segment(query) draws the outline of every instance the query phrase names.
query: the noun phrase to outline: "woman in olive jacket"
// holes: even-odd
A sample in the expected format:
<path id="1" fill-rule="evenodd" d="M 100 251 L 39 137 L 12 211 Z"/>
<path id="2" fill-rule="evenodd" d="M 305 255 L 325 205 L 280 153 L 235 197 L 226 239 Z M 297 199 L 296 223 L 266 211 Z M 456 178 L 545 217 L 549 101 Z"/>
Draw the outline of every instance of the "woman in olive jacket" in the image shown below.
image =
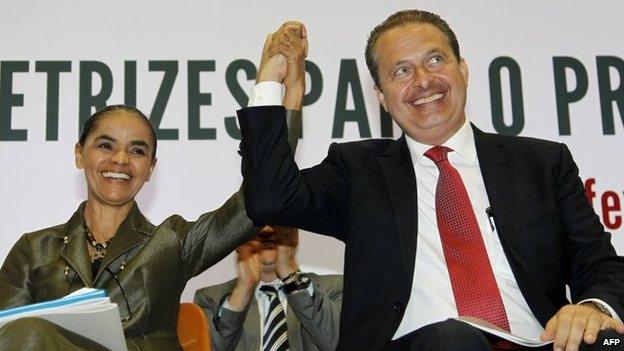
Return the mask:
<path id="1" fill-rule="evenodd" d="M 112 302 L 118 304 L 127 345 L 130 350 L 180 350 L 176 332 L 180 296 L 188 280 L 210 267 L 253 236 L 258 230 L 247 217 L 241 191 L 237 192 L 220 208 L 202 215 L 194 222 L 188 222 L 178 215 L 172 215 L 159 225 L 153 225 L 141 214 L 134 199 L 156 166 L 156 139 L 154 130 L 146 116 L 137 109 L 116 104 L 97 112 L 87 120 L 75 149 L 76 166 L 84 170 L 89 195 L 67 223 L 23 235 L 9 252 L 0 271 L 0 310 L 62 297 L 83 287 L 105 289 Z M 276 40 L 287 41 L 286 50 L 277 50 L 287 57 L 269 56 L 266 43 L 258 77 L 281 82 L 288 73 L 284 103 L 287 108 L 289 139 L 294 152 L 301 129 L 301 107 L 305 88 L 304 59 L 308 44 L 301 38 L 282 32 Z M 101 345 L 44 320 L 36 318 L 25 318 L 7 324 L 0 329 L 0 350 L 24 349 L 97 350 L 104 349 Z"/>
<path id="2" fill-rule="evenodd" d="M 210 267 L 246 241 L 255 233 L 256 229 L 246 215 L 242 193 L 238 191 L 220 208 L 202 215 L 194 222 L 188 222 L 178 215 L 172 215 L 157 226 L 150 223 L 141 213 L 134 198 L 154 169 L 156 141 L 151 124 L 139 110 L 117 104 L 98 112 L 86 122 L 80 141 L 76 146 L 76 165 L 85 171 L 88 187 L 88 200 L 82 203 L 67 223 L 23 235 L 13 247 L 0 270 L 0 309 L 14 307 L 59 298 L 83 287 L 92 287 L 106 290 L 111 300 L 118 304 L 128 348 L 144 350 L 172 350 L 179 349 L 176 333 L 177 318 L 180 296 L 188 280 Z M 0 349 L 8 349 L 17 342 L 32 349 L 39 343 L 50 345 L 65 345 L 63 349 L 82 348 L 93 350 L 100 346 L 73 333 L 40 320 L 25 319 L 0 328 Z M 300 114 L 289 110 L 293 122 L 290 126 L 292 135 L 299 135 Z"/>
<path id="3" fill-rule="evenodd" d="M 256 229 L 246 215 L 242 193 L 238 191 L 220 208 L 202 215 L 194 222 L 188 222 L 178 215 L 172 215 L 157 226 L 150 223 L 141 213 L 134 198 L 154 169 L 156 142 L 151 124 L 141 112 L 131 107 L 116 105 L 97 112 L 87 121 L 80 140 L 76 146 L 76 165 L 85 171 L 88 187 L 88 200 L 82 203 L 67 223 L 23 235 L 13 247 L 0 270 L 0 309 L 14 307 L 59 298 L 83 287 L 92 287 L 106 290 L 111 300 L 118 304 L 128 348 L 144 350 L 172 350 L 179 349 L 176 333 L 177 318 L 180 296 L 188 280 L 210 267 L 246 241 L 255 233 Z M 40 320 L 27 319 L 9 324 L 0 330 L 0 349 L 8 349 L 18 341 L 22 347 L 52 342 L 41 338 L 53 338 L 53 345 L 65 345 L 63 349 L 82 348 L 91 350 L 98 347 L 94 343 L 68 331 Z M 301 125 L 299 112 L 289 110 L 290 134 L 298 137 Z M 296 144 L 296 137 L 291 140 Z"/>

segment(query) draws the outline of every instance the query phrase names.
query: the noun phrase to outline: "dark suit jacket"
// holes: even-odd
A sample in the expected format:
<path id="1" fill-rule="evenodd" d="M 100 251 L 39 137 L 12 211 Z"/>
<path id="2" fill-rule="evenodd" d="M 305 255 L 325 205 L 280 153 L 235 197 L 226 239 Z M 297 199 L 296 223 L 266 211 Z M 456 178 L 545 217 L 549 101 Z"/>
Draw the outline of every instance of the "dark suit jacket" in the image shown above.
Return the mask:
<path id="1" fill-rule="evenodd" d="M 391 339 L 401 320 L 411 292 L 418 229 L 416 187 L 413 165 L 404 136 L 397 140 L 372 140 L 331 145 L 327 158 L 318 166 L 299 171 L 293 159 L 293 154 L 285 141 L 283 109 L 272 107 L 240 109 L 239 119 L 242 130 L 243 175 L 248 214 L 256 224 L 284 224 L 332 236 L 345 242 L 345 278 L 339 349 L 379 350 Z M 564 285 L 569 285 L 573 302 L 590 297 L 600 298 L 612 306 L 620 315 L 624 315 L 624 260 L 617 256 L 597 216 L 587 201 L 577 168 L 566 145 L 537 139 L 488 134 L 474 128 L 476 148 L 485 185 L 502 245 L 520 289 L 532 312 L 543 326 L 562 305 L 568 304 Z"/>
<path id="2" fill-rule="evenodd" d="M 286 312 L 287 318 L 289 349 L 295 351 L 307 350 L 311 351 L 320 350 L 329 351 L 334 350 L 338 342 L 339 320 L 342 295 L 342 275 L 329 275 L 321 276 L 310 273 L 311 278 L 314 289 L 314 294 L 311 298 L 307 292 L 303 292 L 287 295 L 288 307 Z M 253 296 L 245 311 L 237 312 L 227 310 L 219 317 L 219 311 L 223 303 L 232 291 L 236 283 L 235 279 L 222 284 L 204 288 L 196 291 L 194 302 L 204 309 L 210 326 L 212 343 L 214 351 L 231 350 L 259 350 L 261 341 L 260 324 L 257 301 Z"/>

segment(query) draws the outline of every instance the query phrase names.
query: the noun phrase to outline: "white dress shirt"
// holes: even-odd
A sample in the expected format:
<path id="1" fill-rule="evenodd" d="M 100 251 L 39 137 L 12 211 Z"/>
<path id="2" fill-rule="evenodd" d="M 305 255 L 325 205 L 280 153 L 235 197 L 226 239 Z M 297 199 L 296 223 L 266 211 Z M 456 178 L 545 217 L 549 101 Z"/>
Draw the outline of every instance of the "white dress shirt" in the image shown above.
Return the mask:
<path id="1" fill-rule="evenodd" d="M 288 301 L 287 296 L 281 288 L 283 284 L 281 280 L 278 278 L 270 282 L 261 282 L 255 287 L 253 299 L 254 297 L 256 299 L 259 319 L 259 335 L 263 337 L 264 324 L 267 314 L 270 309 L 270 297 L 259 289 L 263 286 L 270 286 L 276 289 L 280 303 L 282 304 L 285 316 L 287 315 Z M 312 282 L 305 290 L 292 292 L 291 294 L 307 293 L 311 298 L 314 294 L 314 286 Z M 219 311 L 219 317 L 222 313 L 222 309 L 232 310 L 228 297 L 223 303 Z M 262 348 L 262 342 L 260 342 L 260 351 Z"/>
<path id="2" fill-rule="evenodd" d="M 393 338 L 396 339 L 424 326 L 458 316 L 457 310 L 439 234 L 435 209 L 435 194 L 439 173 L 437 166 L 424 153 L 432 146 L 419 143 L 406 136 L 407 143 L 413 164 L 416 178 L 418 219 L 417 248 L 411 294 L 402 320 Z M 512 334 L 528 339 L 539 340 L 543 328 L 531 311 L 519 288 L 501 244 L 494 220 L 485 212 L 490 206 L 476 151 L 473 131 L 467 119 L 462 127 L 444 145 L 455 151 L 448 153 L 449 162 L 459 172 L 468 193 L 483 239 L 488 256 L 504 305 Z M 603 301 L 596 299 L 590 299 L 579 302 L 595 301 L 606 307 L 615 318 L 620 319 L 613 309 Z"/>
<path id="3" fill-rule="evenodd" d="M 282 283 L 280 279 L 275 279 L 274 281 L 266 283 L 267 282 L 262 282 L 255 287 L 254 294 L 254 298 L 256 299 L 259 319 L 259 331 L 258 335 L 263 336 L 264 324 L 266 316 L 270 308 L 270 299 L 268 295 L 260 290 L 261 287 L 268 285 L 276 289 L 280 303 L 282 304 L 285 315 L 286 315 L 288 302 L 284 292 L 281 289 Z M 227 298 L 223 303 L 219 311 L 219 317 L 222 313 L 222 309 L 232 310 L 231 306 Z M 262 338 L 259 342 L 260 346 L 259 350 L 262 351 Z"/>
<path id="4" fill-rule="evenodd" d="M 270 308 L 270 300 L 268 295 L 260 290 L 261 286 L 269 285 L 277 290 L 279 300 L 283 307 L 284 312 L 285 316 L 286 314 L 288 303 L 286 296 L 280 287 L 283 285 L 280 279 L 277 279 L 269 283 L 265 283 L 261 282 L 256 288 L 254 294 L 256 301 L 257 301 L 258 311 L 260 318 L 260 334 L 258 335 L 263 335 L 264 325 L 265 320 L 268 312 Z"/>
<path id="5" fill-rule="evenodd" d="M 437 166 L 423 154 L 432 146 L 419 143 L 406 136 L 407 143 L 414 167 L 417 186 L 418 229 L 417 238 L 417 247 L 411 295 L 402 320 L 393 338 L 396 339 L 426 325 L 442 321 L 458 315 L 438 229 L 435 207 L 435 195 L 439 172 Z M 444 145 L 455 151 L 448 153 L 448 160 L 459 173 L 467 190 L 483 239 L 498 287 L 500 291 L 512 333 L 529 339 L 538 339 L 543 330 L 539 322 L 533 315 L 519 289 L 499 239 L 494 222 L 489 220 L 486 210 L 490 206 L 476 153 L 473 131 L 468 121 Z"/>

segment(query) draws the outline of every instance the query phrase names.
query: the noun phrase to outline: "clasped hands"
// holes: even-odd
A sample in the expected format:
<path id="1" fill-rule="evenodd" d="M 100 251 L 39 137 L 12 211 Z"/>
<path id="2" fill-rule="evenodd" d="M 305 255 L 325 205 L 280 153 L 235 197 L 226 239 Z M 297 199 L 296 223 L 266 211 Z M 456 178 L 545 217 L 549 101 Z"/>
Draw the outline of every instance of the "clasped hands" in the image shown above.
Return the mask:
<path id="1" fill-rule="evenodd" d="M 290 21 L 285 23 L 275 32 L 268 35 L 265 41 L 262 53 L 261 61 L 257 76 L 256 83 L 271 81 L 285 84 L 284 106 L 288 109 L 301 110 L 303 103 L 303 97 L 305 93 L 305 60 L 308 51 L 307 32 L 305 27 L 302 23 L 294 21 Z"/>

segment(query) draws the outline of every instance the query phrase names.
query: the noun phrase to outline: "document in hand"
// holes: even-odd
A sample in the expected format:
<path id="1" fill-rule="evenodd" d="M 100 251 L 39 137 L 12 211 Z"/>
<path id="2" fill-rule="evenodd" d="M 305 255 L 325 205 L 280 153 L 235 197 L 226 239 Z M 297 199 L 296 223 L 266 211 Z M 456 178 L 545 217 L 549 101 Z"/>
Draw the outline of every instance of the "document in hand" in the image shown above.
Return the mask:
<path id="1" fill-rule="evenodd" d="M 464 316 L 462 317 L 457 317 L 454 319 L 461 321 L 490 334 L 494 335 L 512 342 L 516 344 L 528 347 L 538 347 L 546 345 L 552 343 L 553 341 L 542 342 L 541 340 L 536 340 L 527 338 L 512 334 L 509 332 L 500 328 L 493 324 L 481 319 L 473 317 Z"/>
<path id="2" fill-rule="evenodd" d="M 88 288 L 84 288 L 60 299 L 27 305 L 0 311 L 0 327 L 9 322 L 24 317 L 36 317 L 45 319 L 73 332 L 92 340 L 114 351 L 127 351 L 126 345 L 118 309 L 116 303 L 111 303 L 104 290 Z"/>

